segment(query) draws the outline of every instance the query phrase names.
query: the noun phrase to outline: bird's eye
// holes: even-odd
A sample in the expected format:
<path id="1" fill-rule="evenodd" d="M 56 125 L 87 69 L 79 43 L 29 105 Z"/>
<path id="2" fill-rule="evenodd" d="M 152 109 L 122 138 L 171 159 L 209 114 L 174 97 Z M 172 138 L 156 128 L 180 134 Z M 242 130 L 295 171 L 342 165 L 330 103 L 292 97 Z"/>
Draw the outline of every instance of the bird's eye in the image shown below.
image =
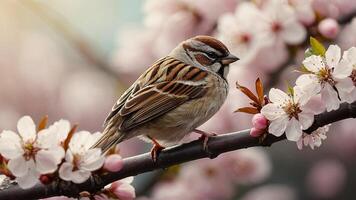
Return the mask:
<path id="1" fill-rule="evenodd" d="M 206 54 L 211 58 L 216 59 L 218 57 L 216 53 L 212 52 L 207 52 Z"/>

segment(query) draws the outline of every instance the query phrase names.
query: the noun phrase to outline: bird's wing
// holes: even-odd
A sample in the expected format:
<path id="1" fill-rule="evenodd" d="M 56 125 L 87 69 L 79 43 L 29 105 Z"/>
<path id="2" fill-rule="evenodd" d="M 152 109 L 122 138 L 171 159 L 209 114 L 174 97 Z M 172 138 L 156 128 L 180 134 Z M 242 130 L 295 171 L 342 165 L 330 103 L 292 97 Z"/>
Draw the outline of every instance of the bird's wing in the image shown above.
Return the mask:
<path id="1" fill-rule="evenodd" d="M 121 131 L 129 130 L 152 120 L 174 109 L 189 100 L 201 97 L 207 90 L 205 81 L 200 81 L 207 76 L 207 72 L 193 66 L 187 65 L 180 61 L 170 57 L 163 58 L 156 63 L 141 76 L 136 83 L 129 88 L 122 96 L 112 110 L 112 111 L 107 118 L 105 124 L 113 124 L 112 118 L 115 118 L 115 126 Z"/>
<path id="2" fill-rule="evenodd" d="M 201 97 L 206 91 L 205 84 L 189 85 L 185 83 L 176 81 L 170 82 L 164 82 L 152 85 L 144 88 L 137 93 L 134 98 L 128 100 L 122 108 L 119 113 L 123 117 L 123 121 L 119 127 L 120 130 L 128 130 L 152 120 L 176 108 L 187 101 L 197 98 Z"/>

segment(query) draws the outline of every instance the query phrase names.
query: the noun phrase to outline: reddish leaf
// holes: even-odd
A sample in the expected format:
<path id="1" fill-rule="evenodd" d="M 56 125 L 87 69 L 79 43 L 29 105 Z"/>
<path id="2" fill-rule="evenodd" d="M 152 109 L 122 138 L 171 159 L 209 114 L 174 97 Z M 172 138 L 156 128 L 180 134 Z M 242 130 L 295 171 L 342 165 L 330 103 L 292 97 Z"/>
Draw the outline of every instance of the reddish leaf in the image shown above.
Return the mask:
<path id="1" fill-rule="evenodd" d="M 257 78 L 256 82 L 255 83 L 256 90 L 260 104 L 261 105 L 263 105 L 264 95 L 263 83 L 262 82 L 260 79 L 261 78 Z"/>
<path id="2" fill-rule="evenodd" d="M 244 108 L 240 108 L 233 112 L 242 112 L 250 114 L 256 114 L 260 112 L 255 108 L 251 107 L 242 107 Z"/>
<path id="3" fill-rule="evenodd" d="M 70 141 L 76 130 L 78 126 L 79 125 L 74 125 L 69 132 L 68 135 L 63 144 L 63 147 L 66 151 L 68 148 L 68 146 Z"/>
<path id="4" fill-rule="evenodd" d="M 46 128 L 48 120 L 48 115 L 47 115 L 43 117 L 39 123 L 37 129 L 38 132 Z"/>
<path id="5" fill-rule="evenodd" d="M 258 99 L 249 89 L 245 87 L 240 85 L 236 82 L 237 89 L 238 89 L 242 92 L 253 101 L 257 103 L 258 104 L 259 104 L 259 100 Z"/>

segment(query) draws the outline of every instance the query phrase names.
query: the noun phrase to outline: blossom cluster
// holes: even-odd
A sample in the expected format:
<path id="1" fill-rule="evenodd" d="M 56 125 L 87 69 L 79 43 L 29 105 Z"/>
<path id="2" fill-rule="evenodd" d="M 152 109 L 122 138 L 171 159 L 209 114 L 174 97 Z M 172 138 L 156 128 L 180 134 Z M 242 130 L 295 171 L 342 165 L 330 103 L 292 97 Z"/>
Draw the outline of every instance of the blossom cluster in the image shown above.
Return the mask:
<path id="1" fill-rule="evenodd" d="M 54 181 L 70 181 L 76 184 L 85 182 L 93 173 L 100 174 L 106 171 L 119 171 L 123 165 L 123 161 L 120 155 L 116 153 L 111 154 L 106 157 L 102 155 L 101 149 L 97 148 L 90 148 L 102 134 L 98 132 L 92 133 L 85 131 L 76 132 L 76 126 L 70 127 L 70 123 L 66 120 L 58 120 L 46 129 L 47 117 L 43 118 L 37 127 L 31 117 L 25 116 L 20 118 L 17 124 L 17 132 L 5 130 L 0 133 L 0 166 L 1 172 L 10 178 L 15 180 L 21 188 L 26 189 L 33 187 L 36 183 L 48 184 Z M 103 200 L 108 193 L 117 199 L 122 195 L 133 198 L 135 194 L 133 187 L 129 184 L 133 181 L 130 179 L 127 181 L 118 181 L 109 186 L 94 196 L 101 196 Z"/>
<path id="2" fill-rule="evenodd" d="M 254 109 L 261 112 L 251 112 L 254 108 L 249 109 L 241 108 L 236 111 L 255 114 L 252 121 L 254 127 L 251 130 L 251 136 L 259 137 L 265 133 L 269 133 L 279 137 L 285 133 L 288 140 L 297 142 L 299 150 L 304 145 L 309 145 L 312 149 L 316 146 L 320 146 L 322 140 L 327 139 L 325 134 L 329 129 L 329 125 L 319 128 L 310 134 L 304 133 L 304 131 L 311 127 L 314 121 L 314 116 L 325 110 L 328 112 L 338 109 L 341 103 L 345 102 L 350 103 L 356 101 L 355 93 L 356 91 L 356 83 L 355 79 L 356 69 L 356 48 L 352 47 L 341 54 L 341 49 L 336 45 L 330 45 L 326 51 L 324 46 L 315 39 L 310 38 L 311 48 L 306 51 L 306 57 L 302 63 L 301 75 L 297 78 L 295 87 L 289 87 L 287 93 L 279 89 L 274 88 L 270 89 L 266 105 L 260 105 L 256 101 L 250 104 L 261 109 Z M 256 99 L 251 91 L 241 86 L 237 87 L 252 100 Z M 318 109 L 321 106 L 315 106 L 315 101 L 311 100 L 314 97 L 319 97 L 318 104 L 326 106 L 323 110 Z M 257 93 L 260 93 L 258 89 L 256 84 Z"/>

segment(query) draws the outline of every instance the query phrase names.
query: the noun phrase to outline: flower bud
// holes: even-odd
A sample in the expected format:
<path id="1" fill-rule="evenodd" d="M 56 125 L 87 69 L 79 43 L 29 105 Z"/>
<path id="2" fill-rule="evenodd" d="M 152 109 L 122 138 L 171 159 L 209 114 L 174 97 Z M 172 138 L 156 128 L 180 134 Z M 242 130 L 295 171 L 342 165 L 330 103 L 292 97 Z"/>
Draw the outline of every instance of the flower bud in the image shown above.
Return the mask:
<path id="1" fill-rule="evenodd" d="M 258 129 L 254 127 L 252 129 L 251 127 L 250 134 L 252 137 L 260 137 L 264 132 L 264 130 Z"/>
<path id="2" fill-rule="evenodd" d="M 340 29 L 339 26 L 338 22 L 334 19 L 330 18 L 327 18 L 323 20 L 318 24 L 318 31 L 325 37 L 331 39 L 335 39 L 338 34 Z"/>
<path id="3" fill-rule="evenodd" d="M 267 119 L 261 114 L 259 113 L 257 114 L 255 114 L 252 119 L 252 123 L 254 128 L 262 130 L 266 128 L 268 123 Z"/>
<path id="4" fill-rule="evenodd" d="M 123 165 L 123 160 L 121 156 L 117 154 L 110 154 L 105 160 L 103 168 L 111 172 L 116 172 L 122 169 Z"/>

